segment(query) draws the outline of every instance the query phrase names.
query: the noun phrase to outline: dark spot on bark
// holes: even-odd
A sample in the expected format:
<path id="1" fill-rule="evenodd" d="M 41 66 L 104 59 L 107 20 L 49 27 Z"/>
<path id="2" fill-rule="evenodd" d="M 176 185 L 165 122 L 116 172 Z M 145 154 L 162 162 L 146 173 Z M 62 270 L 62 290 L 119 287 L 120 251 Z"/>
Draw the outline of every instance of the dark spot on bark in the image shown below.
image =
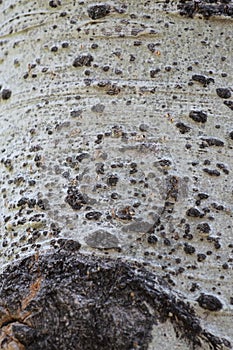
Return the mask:
<path id="1" fill-rule="evenodd" d="M 27 79 L 29 76 L 28 72 L 27 74 L 26 72 L 23 76 L 24 79 Z M 42 71 L 43 73 L 43 68 Z"/>
<path id="2" fill-rule="evenodd" d="M 11 216 L 8 216 L 4 218 L 4 223 L 7 223 L 11 218 Z"/>
<path id="3" fill-rule="evenodd" d="M 220 176 L 221 175 L 219 171 L 215 169 L 203 168 L 203 171 L 209 175 L 212 176 Z"/>
<path id="4" fill-rule="evenodd" d="M 66 11 L 63 11 L 60 13 L 60 17 L 66 17 L 67 13 Z"/>
<path id="5" fill-rule="evenodd" d="M 89 54 L 83 54 L 79 55 L 73 62 L 73 65 L 75 68 L 80 67 L 87 66 L 87 67 L 91 66 L 91 62 L 92 63 L 94 59 L 92 55 L 88 53 Z"/>
<path id="6" fill-rule="evenodd" d="M 67 239 L 59 238 L 59 239 L 54 241 L 52 245 L 56 248 L 64 249 L 65 250 L 71 252 L 78 252 L 80 250 L 81 246 L 81 245 L 78 241 L 71 239 Z"/>
<path id="7" fill-rule="evenodd" d="M 104 172 L 104 164 L 102 163 L 97 163 L 96 166 L 96 173 L 99 174 L 104 174 L 105 170 Z"/>
<path id="8" fill-rule="evenodd" d="M 53 0 L 49 1 L 49 6 L 53 8 L 56 8 L 61 5 L 61 1 L 59 0 Z"/>
<path id="9" fill-rule="evenodd" d="M 117 95 L 119 94 L 121 90 L 120 87 L 119 87 L 115 84 L 110 84 L 108 87 L 108 89 L 106 93 L 109 95 L 114 96 L 112 95 Z"/>
<path id="10" fill-rule="evenodd" d="M 110 175 L 107 180 L 107 184 L 110 186 L 116 186 L 116 185 L 119 180 L 118 176 L 116 175 Z"/>
<path id="11" fill-rule="evenodd" d="M 197 256 L 197 261 L 200 262 L 204 261 L 206 259 L 206 255 L 202 253 L 198 253 Z"/>
<path id="12" fill-rule="evenodd" d="M 147 240 L 149 244 L 156 244 L 158 240 L 158 238 L 154 235 L 152 234 L 151 236 L 150 234 Z"/>
<path id="13" fill-rule="evenodd" d="M 192 245 L 185 243 L 184 246 L 184 251 L 186 254 L 190 254 L 190 255 L 195 253 L 195 247 L 192 246 Z"/>
<path id="14" fill-rule="evenodd" d="M 29 208 L 34 208 L 37 202 L 36 203 L 36 199 L 30 199 L 26 197 L 22 197 L 17 203 L 17 206 L 20 207 L 25 207 L 27 204 Z"/>
<path id="15" fill-rule="evenodd" d="M 80 109 L 78 110 L 74 110 L 70 112 L 70 116 L 74 118 L 80 117 L 82 114 L 82 110 Z"/>
<path id="16" fill-rule="evenodd" d="M 118 193 L 114 192 L 111 194 L 111 198 L 114 199 L 114 200 L 119 198 L 119 197 Z"/>
<path id="17" fill-rule="evenodd" d="M 93 82 L 92 79 L 84 79 L 84 82 L 86 86 L 91 86 L 92 82 Z"/>
<path id="18" fill-rule="evenodd" d="M 197 225 L 197 230 L 198 230 L 203 233 L 209 233 L 211 230 L 210 225 L 207 223 L 201 223 Z"/>
<path id="19" fill-rule="evenodd" d="M 89 17 L 94 20 L 102 18 L 106 16 L 110 13 L 110 5 L 106 4 L 98 4 L 96 5 L 95 5 L 88 7 L 87 12 Z"/>
<path id="20" fill-rule="evenodd" d="M 229 134 L 230 139 L 233 140 L 233 132 L 232 130 Z"/>
<path id="21" fill-rule="evenodd" d="M 222 147 L 224 146 L 224 142 L 221 140 L 216 138 L 212 138 L 213 137 L 209 138 L 202 138 L 202 140 L 206 142 L 208 146 L 213 146 Z"/>
<path id="22" fill-rule="evenodd" d="M 30 147 L 29 150 L 31 152 L 36 152 L 42 149 L 43 148 L 39 145 L 34 145 Z"/>
<path id="23" fill-rule="evenodd" d="M 67 195 L 65 199 L 66 202 L 75 210 L 79 210 L 84 206 L 82 205 L 87 204 L 87 197 L 86 195 L 81 193 L 78 188 L 70 186 L 67 191 Z"/>
<path id="24" fill-rule="evenodd" d="M 107 64 L 106 66 L 102 66 L 104 67 L 102 68 L 104 72 L 110 71 L 109 70 L 110 68 Z"/>
<path id="25" fill-rule="evenodd" d="M 90 76 L 91 75 L 91 71 L 89 70 L 85 70 L 84 73 L 86 76 Z"/>
<path id="26" fill-rule="evenodd" d="M 213 78 L 209 78 L 203 75 L 195 74 L 192 76 L 192 80 L 195 81 L 199 82 L 201 84 L 205 87 L 211 83 L 214 83 L 215 82 Z"/>
<path id="27" fill-rule="evenodd" d="M 63 47 L 61 48 L 68 48 L 69 47 L 69 43 L 67 42 L 63 42 L 61 46 Z"/>
<path id="28" fill-rule="evenodd" d="M 123 72 L 121 69 L 117 68 L 114 70 L 114 72 L 117 76 L 118 75 L 122 74 Z"/>
<path id="29" fill-rule="evenodd" d="M 102 213 L 97 211 L 94 211 L 86 213 L 85 217 L 87 218 L 85 219 L 92 220 L 99 220 L 102 215 Z"/>
<path id="30" fill-rule="evenodd" d="M 97 49 L 98 48 L 98 44 L 97 43 L 93 43 L 91 46 L 91 49 Z"/>
<path id="31" fill-rule="evenodd" d="M 168 238 L 164 238 L 163 242 L 165 246 L 171 246 L 171 242 Z"/>
<path id="32" fill-rule="evenodd" d="M 198 193 L 198 198 L 199 196 L 200 200 L 203 200 L 209 198 L 209 195 L 205 193 Z"/>
<path id="33" fill-rule="evenodd" d="M 59 227 L 58 223 L 53 222 L 52 224 L 51 222 L 50 228 L 52 231 L 52 235 L 54 236 L 58 236 L 58 235 L 61 231 L 60 227 Z"/>
<path id="34" fill-rule="evenodd" d="M 39 199 L 36 204 L 37 204 L 38 207 L 43 210 L 48 210 L 50 208 L 49 203 L 47 199 Z"/>
<path id="35" fill-rule="evenodd" d="M 205 159 L 203 163 L 205 165 L 210 165 L 211 163 L 209 159 Z"/>
<path id="36" fill-rule="evenodd" d="M 10 98 L 12 94 L 12 91 L 9 89 L 3 89 L 1 93 L 1 96 L 3 100 L 6 100 Z"/>
<path id="37" fill-rule="evenodd" d="M 216 163 L 216 166 L 220 169 L 226 174 L 229 174 L 229 170 L 228 170 L 226 165 L 223 163 Z"/>
<path id="38" fill-rule="evenodd" d="M 191 208 L 186 211 L 186 215 L 190 217 L 201 217 L 199 218 L 203 217 L 203 215 L 200 211 L 199 209 L 193 207 Z"/>
<path id="39" fill-rule="evenodd" d="M 207 114 L 205 112 L 201 111 L 190 111 L 189 116 L 190 118 L 196 122 L 201 123 L 205 123 L 207 120 Z"/>
<path id="40" fill-rule="evenodd" d="M 195 282 L 193 283 L 192 284 L 192 285 L 190 289 L 191 292 L 194 292 L 200 288 L 198 284 Z"/>
<path id="41" fill-rule="evenodd" d="M 91 110 L 96 113 L 103 113 L 105 108 L 105 105 L 101 104 L 97 104 L 93 106 L 92 106 Z"/>
<path id="42" fill-rule="evenodd" d="M 6 343 L 9 339 L 17 339 L 17 346 L 25 346 L 27 350 L 61 349 L 92 350 L 123 350 L 134 349 L 147 350 L 152 337 L 152 327 L 155 332 L 157 323 L 171 322 L 178 335 L 185 339 L 194 348 L 198 347 L 209 348 L 216 350 L 224 345 L 230 348 L 230 343 L 216 336 L 203 328 L 193 309 L 180 294 L 172 290 L 164 279 L 154 273 L 149 272 L 139 264 L 132 264 L 119 260 L 113 260 L 82 255 L 65 249 L 54 253 L 41 254 L 37 258 L 31 256 L 8 266 L 0 277 L 2 283 L 0 304 L 2 316 L 0 326 L 2 331 L 1 336 L 1 344 Z M 199 298 L 199 303 L 214 311 L 221 309 L 221 304 L 217 298 L 203 295 Z M 27 315 L 22 325 L 21 320 L 26 313 Z"/>
<path id="43" fill-rule="evenodd" d="M 217 311 L 221 310 L 223 306 L 220 300 L 216 297 L 212 295 L 202 293 L 197 299 L 198 303 L 201 307 L 210 311 Z"/>
<path id="44" fill-rule="evenodd" d="M 228 263 L 223 263 L 222 266 L 223 269 L 226 270 L 230 267 L 229 266 Z"/>
<path id="45" fill-rule="evenodd" d="M 170 66 L 166 66 L 165 69 L 166 73 L 167 72 L 171 71 L 172 67 Z"/>
<path id="46" fill-rule="evenodd" d="M 180 133 L 183 134 L 188 133 L 191 129 L 192 128 L 186 125 L 182 122 L 177 122 L 175 126 L 179 129 Z"/>
<path id="47" fill-rule="evenodd" d="M 2 246 L 3 248 L 8 246 L 8 241 L 7 240 L 3 240 L 2 242 Z"/>
<path id="48" fill-rule="evenodd" d="M 169 205 L 169 201 L 169 200 L 176 201 L 178 197 L 178 186 L 179 184 L 178 177 L 174 176 L 168 176 L 166 180 L 167 191 L 166 192 L 166 201 L 168 201 L 168 202 L 164 203 Z M 173 205 L 173 203 L 170 204 Z"/>
<path id="49" fill-rule="evenodd" d="M 157 69 L 152 69 L 150 72 L 150 76 L 151 78 L 155 78 L 157 74 L 161 71 L 159 68 L 155 68 Z"/>
<path id="50" fill-rule="evenodd" d="M 8 158 L 9 159 L 2 159 L 1 162 L 2 163 L 4 164 L 6 168 L 10 171 L 13 170 L 12 160 Z"/>
<path id="51" fill-rule="evenodd" d="M 172 165 L 172 162 L 168 159 L 162 159 L 158 161 L 154 164 L 157 165 L 158 165 L 162 167 L 168 167 Z"/>
<path id="52" fill-rule="evenodd" d="M 132 54 L 130 54 L 130 62 L 131 62 L 135 61 L 136 57 Z"/>
<path id="53" fill-rule="evenodd" d="M 90 158 L 90 155 L 87 153 L 80 153 L 82 154 L 78 154 L 76 157 L 76 160 L 81 163 L 82 161 L 82 160 Z"/>
<path id="54" fill-rule="evenodd" d="M 57 52 L 58 51 L 58 47 L 57 46 L 53 46 L 52 48 L 51 46 L 51 52 Z"/>
<path id="55" fill-rule="evenodd" d="M 215 243 L 214 241 L 214 248 L 216 249 L 220 249 L 221 248 L 221 244 L 220 243 L 216 241 Z"/>
<path id="56" fill-rule="evenodd" d="M 122 220 L 132 220 L 133 216 L 135 212 L 133 208 L 129 206 L 127 206 L 125 207 L 119 208 L 116 213 L 117 218 L 121 219 Z"/>
<path id="57" fill-rule="evenodd" d="M 35 163 L 36 162 L 40 161 L 42 157 L 40 157 L 42 156 L 37 154 L 34 158 Z"/>
<path id="58" fill-rule="evenodd" d="M 231 97 L 231 93 L 230 89 L 226 88 L 218 88 L 217 87 L 216 92 L 219 97 L 227 99 Z"/>
<path id="59" fill-rule="evenodd" d="M 190 233 L 190 224 L 186 223 L 185 226 L 185 233 L 186 235 Z"/>
<path id="60" fill-rule="evenodd" d="M 224 206 L 214 202 L 215 203 L 211 203 L 212 208 L 213 208 L 219 211 L 223 211 L 224 210 Z"/>
<path id="61" fill-rule="evenodd" d="M 149 125 L 145 124 L 140 124 L 139 129 L 141 132 L 147 132 L 149 129 Z"/>
<path id="62" fill-rule="evenodd" d="M 152 43 L 149 43 L 147 46 L 148 48 L 152 53 L 155 52 L 156 48 L 156 44 Z"/>
<path id="63" fill-rule="evenodd" d="M 229 108 L 232 110 L 233 110 L 233 101 L 224 101 L 223 103 Z"/>

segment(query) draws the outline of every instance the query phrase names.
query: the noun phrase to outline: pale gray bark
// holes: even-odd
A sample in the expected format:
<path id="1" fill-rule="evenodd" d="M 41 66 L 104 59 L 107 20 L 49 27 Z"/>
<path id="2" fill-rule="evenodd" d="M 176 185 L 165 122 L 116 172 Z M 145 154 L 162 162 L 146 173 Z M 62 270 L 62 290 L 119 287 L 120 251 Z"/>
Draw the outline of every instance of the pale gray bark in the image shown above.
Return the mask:
<path id="1" fill-rule="evenodd" d="M 232 341 L 232 248 L 232 211 L 233 207 L 232 168 L 233 127 L 232 122 L 233 99 L 232 82 L 232 2 L 187 2 L 178 10 L 179 2 L 144 1 L 140 0 L 127 1 L 115 0 L 99 4 L 89 1 L 13 1 L 0 1 L 0 73 L 1 97 L 0 104 L 1 238 L 0 263 L 3 273 L 10 264 L 32 255 L 40 256 L 61 247 L 61 238 L 73 245 L 75 240 L 81 244 L 80 253 L 102 257 L 121 258 L 126 262 L 146 264 L 146 269 L 166 280 L 173 292 L 193 306 L 202 327 L 215 336 Z M 148 349 L 190 349 L 194 344 L 175 337 L 173 328 L 168 321 L 154 326 Z M 3 349 L 23 348 L 27 345 L 8 345 Z M 202 339 L 202 349 L 209 348 L 210 344 Z M 214 297 L 210 301 L 203 299 L 205 295 Z M 0 327 L 6 327 L 4 316 Z M 5 282 L 2 274 L 2 289 Z M 5 330 L 0 339 L 5 339 Z M 224 348 L 224 342 L 218 346 Z"/>

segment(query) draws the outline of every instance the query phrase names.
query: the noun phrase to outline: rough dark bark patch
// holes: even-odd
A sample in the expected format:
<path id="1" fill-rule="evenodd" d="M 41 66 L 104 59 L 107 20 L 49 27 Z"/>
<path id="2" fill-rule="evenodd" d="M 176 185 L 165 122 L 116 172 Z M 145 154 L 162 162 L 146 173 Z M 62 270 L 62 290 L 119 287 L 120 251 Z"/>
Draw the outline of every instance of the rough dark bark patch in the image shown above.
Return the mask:
<path id="1" fill-rule="evenodd" d="M 202 0 L 198 1 L 196 0 L 190 1 L 184 0 L 180 0 L 178 6 L 181 15 L 184 15 L 192 18 L 193 17 L 197 14 L 201 15 L 206 19 L 208 19 L 213 16 L 220 16 L 233 17 L 233 6 L 231 2 L 231 0 L 219 0 L 221 1 L 215 0 Z"/>
<path id="2" fill-rule="evenodd" d="M 50 1 L 49 2 L 49 6 L 53 8 L 58 8 L 56 7 L 61 6 L 61 1 L 57 0 L 52 0 Z"/>
<path id="3" fill-rule="evenodd" d="M 207 120 L 207 114 L 205 112 L 201 111 L 190 111 L 189 116 L 192 119 L 196 122 L 201 123 L 205 123 Z"/>
<path id="4" fill-rule="evenodd" d="M 94 59 L 92 55 L 88 53 L 89 54 L 82 54 L 75 58 L 74 62 L 73 60 L 73 65 L 75 68 L 80 67 L 87 66 L 85 67 L 90 67 L 92 62 L 93 62 Z"/>
<path id="5" fill-rule="evenodd" d="M 189 209 L 188 209 L 186 213 L 187 216 L 192 217 L 203 217 L 203 215 L 200 211 L 199 209 L 193 207 Z"/>
<path id="6" fill-rule="evenodd" d="M 202 138 L 202 140 L 204 140 L 207 144 L 209 146 L 213 146 L 222 147 L 224 146 L 224 142 L 223 141 L 216 138 L 210 137 L 212 138 Z"/>
<path id="7" fill-rule="evenodd" d="M 223 103 L 232 110 L 233 110 L 233 101 L 224 101 Z"/>
<path id="8" fill-rule="evenodd" d="M 2 99 L 5 100 L 9 99 L 10 98 L 12 93 L 11 90 L 7 89 L 3 89 L 1 95 Z"/>
<path id="9" fill-rule="evenodd" d="M 216 297 L 215 296 L 202 293 L 197 300 L 200 306 L 205 309 L 212 311 L 217 311 L 221 310 L 223 306 L 220 300 Z"/>
<path id="10" fill-rule="evenodd" d="M 192 128 L 188 126 L 181 122 L 177 122 L 176 125 L 176 126 L 179 130 L 181 134 L 183 134 L 188 133 L 191 129 Z"/>
<path id="11" fill-rule="evenodd" d="M 207 87 L 210 83 L 214 83 L 214 79 L 213 78 L 209 78 L 205 76 L 199 74 L 195 74 L 192 76 L 192 80 L 198 82 L 204 86 L 205 87 Z"/>
<path id="12" fill-rule="evenodd" d="M 230 89 L 226 88 L 217 88 L 216 91 L 217 95 L 222 98 L 226 98 L 226 99 L 231 97 L 231 93 Z"/>
<path id="13" fill-rule="evenodd" d="M 190 342 L 191 348 L 202 347 L 205 343 L 212 349 L 220 349 L 224 345 L 230 347 L 229 343 L 225 340 L 217 337 L 203 329 L 192 308 L 177 294 L 171 291 L 164 280 L 139 265 L 133 265 L 119 260 L 113 260 L 81 255 L 71 249 L 65 250 L 61 248 L 58 252 L 28 257 L 12 266 L 8 267 L 0 277 L 1 284 L 0 305 L 0 347 L 14 348 L 32 350 L 60 350 L 64 349 L 91 350 L 98 349 L 107 350 L 147 349 L 151 338 L 152 326 L 158 322 L 165 322 L 170 320 L 178 333 Z"/>
<path id="14" fill-rule="evenodd" d="M 110 13 L 110 5 L 106 4 L 99 4 L 91 6 L 90 6 L 87 11 L 90 18 L 94 20 L 102 18 L 106 16 Z"/>

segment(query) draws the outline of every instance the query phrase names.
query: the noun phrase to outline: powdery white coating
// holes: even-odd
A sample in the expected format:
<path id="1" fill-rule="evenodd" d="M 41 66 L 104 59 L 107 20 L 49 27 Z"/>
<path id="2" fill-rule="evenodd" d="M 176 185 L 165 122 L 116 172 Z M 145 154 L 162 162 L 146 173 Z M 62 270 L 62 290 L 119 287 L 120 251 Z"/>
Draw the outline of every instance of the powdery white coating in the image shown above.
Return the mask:
<path id="1" fill-rule="evenodd" d="M 159 271 L 201 311 L 195 300 L 202 291 L 218 294 L 225 307 L 217 316 L 208 315 L 205 322 L 211 325 L 221 335 L 231 337 L 232 311 L 232 152 L 233 142 L 229 135 L 232 130 L 232 111 L 216 93 L 217 88 L 232 88 L 232 24 L 229 18 L 219 16 L 206 20 L 197 15 L 194 19 L 180 17 L 176 4 L 168 4 L 166 10 L 161 2 L 155 1 L 151 4 L 143 1 L 110 1 L 110 14 L 93 21 L 88 15 L 87 8 L 94 2 L 64 1 L 56 7 L 49 6 L 49 1 L 4 1 L 0 6 L 0 90 L 9 89 L 13 92 L 8 100 L 0 99 L 1 243 L 1 266 L 38 250 L 46 250 L 59 237 L 78 240 L 82 245 L 81 252 L 107 254 L 97 243 L 87 244 L 88 239 L 103 229 L 118 244 L 109 252 L 113 256 L 121 256 L 146 262 Z M 207 116 L 207 122 L 197 122 L 190 117 L 191 111 L 204 112 Z M 93 58 L 74 68 L 74 59 L 88 55 Z M 196 228 L 202 223 L 208 223 L 211 229 L 207 234 Z M 186 215 L 190 208 L 198 208 L 200 215 Z M 148 238 L 154 234 L 158 239 L 155 244 L 148 243 Z M 223 146 L 212 145 L 212 138 L 223 141 Z M 196 79 L 195 75 L 204 76 L 205 81 Z M 209 198 L 200 197 L 204 192 Z"/>

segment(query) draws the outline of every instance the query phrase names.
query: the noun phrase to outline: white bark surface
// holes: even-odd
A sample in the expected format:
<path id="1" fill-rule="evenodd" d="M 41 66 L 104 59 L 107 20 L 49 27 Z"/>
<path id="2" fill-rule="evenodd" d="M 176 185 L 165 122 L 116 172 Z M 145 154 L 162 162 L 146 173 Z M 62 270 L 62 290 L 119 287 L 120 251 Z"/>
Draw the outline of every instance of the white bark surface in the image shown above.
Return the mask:
<path id="1" fill-rule="evenodd" d="M 0 101 L 1 240 L 0 263 L 2 269 L 13 261 L 38 251 L 46 251 L 60 237 L 80 241 L 82 253 L 124 258 L 127 262 L 136 260 L 148 264 L 148 268 L 162 276 L 193 305 L 204 326 L 214 334 L 232 341 L 233 280 L 232 269 L 232 234 L 233 220 L 232 155 L 233 139 L 232 108 L 223 102 L 233 100 L 233 96 L 223 99 L 217 94 L 216 89 L 227 89 L 232 94 L 232 18 L 218 15 L 205 20 L 200 14 L 191 19 L 180 15 L 175 2 L 167 4 L 157 1 L 108 1 L 110 13 L 101 18 L 91 19 L 88 10 L 94 3 L 90 1 L 63 0 L 55 7 L 49 6 L 49 1 L 3 0 L 0 4 L 0 81 L 2 97 Z M 189 349 L 189 345 L 178 343 L 168 325 L 166 338 L 157 328 L 150 349 Z M 214 312 L 201 308 L 197 300 L 201 293 L 214 295 L 222 302 L 222 310 Z M 201 111 L 207 115 L 205 123 L 192 120 L 192 111 Z M 206 85 L 196 81 L 194 75 L 206 76 Z M 3 89 L 11 89 L 10 99 L 4 99 Z M 204 193 L 209 196 L 200 200 L 200 193 Z M 90 212 L 97 212 L 97 221 Z M 158 239 L 153 245 L 151 236 Z"/>

